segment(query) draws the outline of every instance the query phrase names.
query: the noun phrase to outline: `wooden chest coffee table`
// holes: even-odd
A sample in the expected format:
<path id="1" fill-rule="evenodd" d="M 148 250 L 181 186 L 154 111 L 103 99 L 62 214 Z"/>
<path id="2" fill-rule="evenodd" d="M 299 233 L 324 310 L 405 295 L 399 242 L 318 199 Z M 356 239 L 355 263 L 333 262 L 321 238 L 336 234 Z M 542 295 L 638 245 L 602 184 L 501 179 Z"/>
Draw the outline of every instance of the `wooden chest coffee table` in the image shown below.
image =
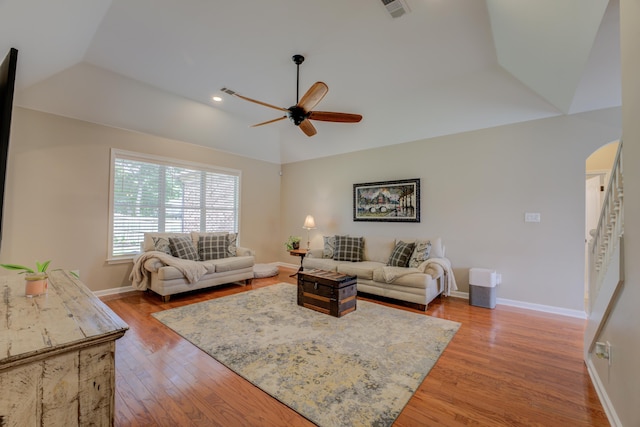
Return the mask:
<path id="1" fill-rule="evenodd" d="M 327 314 L 337 317 L 342 316 L 356 310 L 357 296 L 356 277 L 334 272 L 314 269 L 315 270 L 302 271 L 298 273 L 298 292 L 297 301 L 298 305 L 302 306 Z"/>

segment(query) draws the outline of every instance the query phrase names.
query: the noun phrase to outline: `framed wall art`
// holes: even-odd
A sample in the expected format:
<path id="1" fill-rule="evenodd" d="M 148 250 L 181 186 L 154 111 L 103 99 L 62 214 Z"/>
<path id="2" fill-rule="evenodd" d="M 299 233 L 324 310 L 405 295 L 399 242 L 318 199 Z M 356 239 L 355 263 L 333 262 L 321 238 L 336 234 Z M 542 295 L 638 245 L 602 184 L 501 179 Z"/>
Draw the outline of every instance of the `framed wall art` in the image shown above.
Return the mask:
<path id="1" fill-rule="evenodd" d="M 389 181 L 353 184 L 353 221 L 409 222 L 420 222 L 420 179 L 407 179 L 403 180 Z"/>

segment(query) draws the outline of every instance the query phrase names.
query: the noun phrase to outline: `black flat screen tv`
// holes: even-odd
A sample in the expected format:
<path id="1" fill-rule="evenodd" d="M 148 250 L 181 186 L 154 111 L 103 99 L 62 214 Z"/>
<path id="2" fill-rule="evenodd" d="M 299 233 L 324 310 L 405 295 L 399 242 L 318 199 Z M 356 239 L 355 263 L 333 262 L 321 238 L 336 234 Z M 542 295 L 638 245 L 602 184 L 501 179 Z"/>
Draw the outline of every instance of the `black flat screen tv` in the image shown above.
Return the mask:
<path id="1" fill-rule="evenodd" d="M 17 64 L 18 50 L 12 47 L 0 66 L 0 246 L 2 241 L 2 229 L 4 205 L 4 195 L 9 145 L 11 121 L 13 106 L 13 101 L 15 81 Z"/>

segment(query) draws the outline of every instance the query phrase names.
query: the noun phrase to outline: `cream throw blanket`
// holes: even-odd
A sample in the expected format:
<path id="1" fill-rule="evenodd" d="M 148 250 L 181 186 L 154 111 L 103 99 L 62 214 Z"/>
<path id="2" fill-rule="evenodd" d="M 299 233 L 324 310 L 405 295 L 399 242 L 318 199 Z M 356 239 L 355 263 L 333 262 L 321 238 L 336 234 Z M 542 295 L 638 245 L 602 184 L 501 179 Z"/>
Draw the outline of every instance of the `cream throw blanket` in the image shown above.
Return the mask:
<path id="1" fill-rule="evenodd" d="M 451 291 L 458 290 L 449 259 L 443 258 L 430 258 L 425 261 L 417 268 L 398 267 L 388 266 L 383 266 L 383 276 L 386 283 L 391 283 L 400 277 L 410 274 L 423 273 L 429 264 L 435 264 L 441 267 L 445 273 L 445 277 L 443 294 L 446 296 L 450 296 Z"/>
<path id="2" fill-rule="evenodd" d="M 442 267 L 446 273 L 445 277 L 443 294 L 446 296 L 450 296 L 450 292 L 458 290 L 457 285 L 449 259 L 445 258 L 431 258 L 426 261 L 426 263 L 434 263 Z"/>
<path id="3" fill-rule="evenodd" d="M 189 283 L 195 283 L 207 272 L 207 268 L 199 262 L 190 260 L 186 260 L 175 257 L 160 251 L 148 251 L 139 255 L 134 261 L 134 265 L 129 278 L 132 282 L 132 288 L 139 290 L 145 290 L 148 288 L 150 273 L 144 266 L 145 262 L 152 258 L 156 258 L 166 265 L 171 266 L 179 270 L 185 277 Z"/>
<path id="4" fill-rule="evenodd" d="M 417 268 L 404 267 L 386 266 L 382 267 L 383 272 L 383 276 L 386 283 L 391 283 L 395 280 L 403 276 L 410 274 L 421 273 L 425 271 Z"/>

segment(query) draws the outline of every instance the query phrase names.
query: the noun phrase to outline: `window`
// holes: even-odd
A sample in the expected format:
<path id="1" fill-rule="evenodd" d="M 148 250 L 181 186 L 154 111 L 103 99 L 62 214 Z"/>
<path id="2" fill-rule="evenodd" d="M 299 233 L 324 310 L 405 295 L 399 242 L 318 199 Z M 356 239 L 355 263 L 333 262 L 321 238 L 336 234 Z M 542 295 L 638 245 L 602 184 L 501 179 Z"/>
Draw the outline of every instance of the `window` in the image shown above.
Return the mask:
<path id="1" fill-rule="evenodd" d="M 221 231 L 238 232 L 240 171 L 217 168 L 117 150 L 112 150 L 111 162 L 110 239 L 110 259 L 127 259 L 139 252 L 145 232 L 182 232 L 199 231 L 206 232 Z"/>

